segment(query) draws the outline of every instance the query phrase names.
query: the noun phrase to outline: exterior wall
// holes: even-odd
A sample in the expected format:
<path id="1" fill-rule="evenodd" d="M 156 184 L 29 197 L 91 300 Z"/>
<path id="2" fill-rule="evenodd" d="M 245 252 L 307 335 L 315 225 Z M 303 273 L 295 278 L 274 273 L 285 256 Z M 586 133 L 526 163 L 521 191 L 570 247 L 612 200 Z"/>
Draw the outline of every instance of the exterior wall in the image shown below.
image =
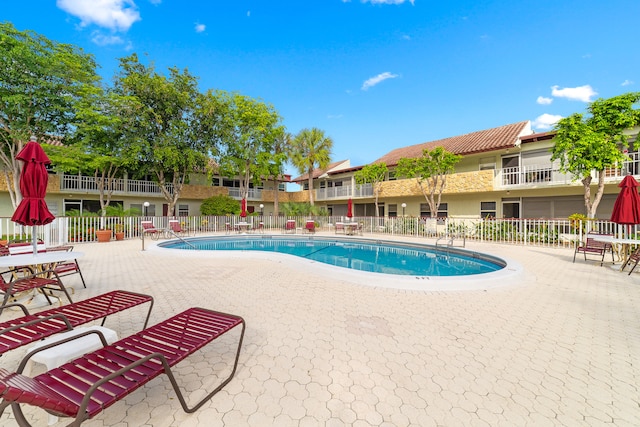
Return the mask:
<path id="1" fill-rule="evenodd" d="M 447 176 L 446 185 L 442 195 L 450 194 L 484 192 L 489 192 L 494 190 L 494 170 L 485 170 L 483 171 L 477 171 L 462 173 L 458 173 Z M 416 179 L 400 179 L 402 180 L 386 181 L 381 183 L 380 199 L 387 197 L 423 196 Z"/>

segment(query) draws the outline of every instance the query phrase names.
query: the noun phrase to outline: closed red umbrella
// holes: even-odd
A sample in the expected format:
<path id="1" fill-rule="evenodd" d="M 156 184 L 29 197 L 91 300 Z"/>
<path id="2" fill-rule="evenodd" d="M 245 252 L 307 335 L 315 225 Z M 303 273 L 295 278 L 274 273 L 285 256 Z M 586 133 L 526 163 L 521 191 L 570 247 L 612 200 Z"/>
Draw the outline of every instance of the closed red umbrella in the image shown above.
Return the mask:
<path id="1" fill-rule="evenodd" d="M 351 198 L 348 199 L 347 210 L 347 216 L 348 218 L 352 218 L 353 216 L 353 203 Z"/>
<path id="2" fill-rule="evenodd" d="M 640 185 L 633 176 L 627 174 L 618 186 L 622 188 L 615 202 L 610 220 L 618 224 L 631 225 L 640 224 L 640 195 L 637 189 Z"/>
<path id="3" fill-rule="evenodd" d="M 20 190 L 23 198 L 12 217 L 12 221 L 25 226 L 33 226 L 33 235 L 34 255 L 37 254 L 37 240 L 35 227 L 39 225 L 45 225 L 52 222 L 55 218 L 48 208 L 45 201 L 46 191 L 48 180 L 48 174 L 45 165 L 50 164 L 50 160 L 40 145 L 36 141 L 34 136 L 29 141 L 18 154 L 15 158 L 24 162 L 20 176 Z"/>
<path id="4" fill-rule="evenodd" d="M 243 198 L 241 201 L 241 211 L 240 216 L 244 218 L 247 216 L 247 212 L 246 207 L 247 209 L 246 201 L 247 200 Z"/>

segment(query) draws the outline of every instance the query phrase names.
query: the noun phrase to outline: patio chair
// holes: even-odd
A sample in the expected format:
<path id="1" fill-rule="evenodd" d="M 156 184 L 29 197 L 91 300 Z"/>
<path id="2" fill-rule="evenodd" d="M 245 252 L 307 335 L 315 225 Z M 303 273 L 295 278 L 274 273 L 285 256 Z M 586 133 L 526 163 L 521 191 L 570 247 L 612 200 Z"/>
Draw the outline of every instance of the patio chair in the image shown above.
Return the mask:
<path id="1" fill-rule="evenodd" d="M 53 269 L 58 275 L 59 277 L 63 277 L 68 275 L 77 274 L 80 276 L 82 283 L 85 289 L 87 287 L 85 281 L 78 263 L 77 259 L 72 260 L 60 262 L 56 264 Z M 60 246 L 47 248 L 47 252 L 62 251 L 72 252 L 74 248 L 72 245 L 64 245 Z"/>
<path id="2" fill-rule="evenodd" d="M 169 220 L 169 229 L 171 233 L 178 237 L 188 237 L 188 233 L 187 230 L 183 229 L 180 224 L 179 220 Z"/>
<path id="3" fill-rule="evenodd" d="M 255 229 L 254 227 L 254 232 L 258 232 L 262 234 L 264 234 L 264 222 L 259 222 L 258 226 Z"/>
<path id="4" fill-rule="evenodd" d="M 73 302 L 70 296 L 56 272 L 53 270 L 45 270 L 18 277 L 12 275 L 11 279 L 8 281 L 0 274 L 0 295 L 3 295 L 3 300 L 0 306 L 0 315 L 9 302 L 10 298 L 14 298 L 21 293 L 33 290 L 37 290 L 43 293 L 48 303 L 52 304 L 48 291 L 62 291 L 66 296 L 70 303 Z"/>
<path id="5" fill-rule="evenodd" d="M 17 422 L 20 426 L 29 425 L 21 409 L 24 404 L 41 408 L 54 416 L 75 418 L 68 426 L 80 426 L 83 422 L 96 416 L 107 408 L 163 373 L 167 375 L 185 413 L 193 413 L 231 381 L 236 371 L 245 330 L 245 322 L 241 317 L 200 308 L 191 308 L 173 317 L 109 345 L 99 331 L 92 330 L 39 348 L 28 353 L 14 372 L 0 367 L 0 416 L 9 405 Z M 193 406 L 189 407 L 172 370 L 174 366 L 227 332 L 232 330 L 241 325 L 235 358 L 229 376 Z M 90 334 L 99 335 L 104 347 L 32 378 L 22 375 L 31 357 L 39 352 L 84 336 Z"/>
<path id="6" fill-rule="evenodd" d="M 121 290 L 116 290 L 76 302 L 30 314 L 25 306 L 15 303 L 6 305 L 20 308 L 23 312 L 24 316 L 0 322 L 0 355 L 6 352 L 32 343 L 61 332 L 66 331 L 87 323 L 102 319 L 100 326 L 104 326 L 107 317 L 125 310 L 149 302 L 149 307 L 143 327 L 146 328 L 153 306 L 154 301 L 152 296 Z"/>
<path id="7" fill-rule="evenodd" d="M 608 242 L 596 240 L 596 237 L 610 236 L 614 235 L 589 232 L 586 236 L 586 241 L 577 246 L 574 253 L 573 261 L 575 264 L 576 255 L 583 252 L 585 261 L 587 260 L 587 255 L 595 255 L 600 256 L 600 265 L 603 265 L 605 256 L 607 252 L 611 253 L 612 258 L 612 262 L 615 262 L 614 256 L 613 245 Z"/>
<path id="8" fill-rule="evenodd" d="M 621 268 L 622 272 L 626 266 L 632 264 L 633 264 L 628 274 L 628 275 L 632 275 L 631 274 L 637 266 L 640 261 L 640 247 L 634 251 L 624 262 Z"/>
<path id="9" fill-rule="evenodd" d="M 148 221 L 142 220 L 141 223 L 143 229 L 142 231 L 143 235 L 144 235 L 148 234 L 153 240 L 157 240 L 163 232 L 163 230 L 159 229 L 157 229 L 154 225 L 152 221 Z"/>
<path id="10" fill-rule="evenodd" d="M 285 224 L 285 227 L 283 231 L 285 233 L 290 233 L 295 234 L 296 232 L 296 221 L 294 220 L 287 220 Z"/>
<path id="11" fill-rule="evenodd" d="M 315 221 L 313 220 L 307 220 L 306 222 L 305 229 L 307 233 L 315 233 L 316 230 L 315 225 Z"/>
<path id="12" fill-rule="evenodd" d="M 344 223 L 340 222 L 336 222 L 334 232 L 335 230 L 335 234 L 342 233 L 342 234 L 346 234 Z"/>

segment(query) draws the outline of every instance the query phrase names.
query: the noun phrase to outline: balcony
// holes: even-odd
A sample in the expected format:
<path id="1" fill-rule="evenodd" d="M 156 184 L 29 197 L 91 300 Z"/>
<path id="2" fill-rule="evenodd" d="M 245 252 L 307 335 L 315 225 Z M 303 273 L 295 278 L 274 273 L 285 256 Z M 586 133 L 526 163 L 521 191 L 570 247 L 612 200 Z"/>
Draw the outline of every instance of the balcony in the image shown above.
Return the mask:
<path id="1" fill-rule="evenodd" d="M 543 186 L 546 185 L 568 185 L 576 181 L 572 175 L 566 174 L 560 171 L 558 165 L 552 165 L 540 166 L 534 165 L 532 166 L 524 166 L 505 168 L 496 170 L 495 183 L 496 188 L 511 188 L 518 187 L 522 188 Z M 605 181 L 620 181 L 626 174 L 640 175 L 640 153 L 635 152 L 627 154 L 631 159 L 623 163 L 622 168 L 609 168 L 605 170 Z M 592 174 L 593 179 L 597 181 L 598 176 L 595 170 Z"/>
<path id="2" fill-rule="evenodd" d="M 153 195 L 162 196 L 162 193 L 159 186 L 154 182 L 150 181 L 126 179 L 114 179 L 112 182 L 113 195 Z M 97 194 L 99 191 L 95 177 L 88 176 L 68 175 L 61 176 L 61 191 L 73 193 L 75 192 L 88 193 L 93 193 Z M 173 188 L 172 184 L 166 184 L 170 193 L 173 194 Z"/>
<path id="3" fill-rule="evenodd" d="M 248 191 L 247 200 L 262 200 L 262 189 L 250 188 Z M 228 187 L 228 193 L 230 197 L 240 200 L 242 197 L 240 190 L 240 188 L 234 187 Z"/>
<path id="4" fill-rule="evenodd" d="M 324 200 L 341 199 L 373 197 L 373 188 L 371 184 L 362 184 L 364 185 L 349 186 L 351 185 L 316 189 L 316 200 Z"/>

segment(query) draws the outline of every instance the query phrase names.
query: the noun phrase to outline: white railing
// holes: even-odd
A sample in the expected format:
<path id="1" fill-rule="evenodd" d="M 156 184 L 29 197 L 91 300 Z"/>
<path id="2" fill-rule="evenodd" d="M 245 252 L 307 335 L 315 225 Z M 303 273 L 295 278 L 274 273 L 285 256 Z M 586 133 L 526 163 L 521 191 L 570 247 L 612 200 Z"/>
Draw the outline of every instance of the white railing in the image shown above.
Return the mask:
<path id="1" fill-rule="evenodd" d="M 162 193 L 157 183 L 150 181 L 126 179 L 113 179 L 110 182 L 114 194 L 146 194 L 161 195 Z M 61 180 L 61 190 L 71 192 L 78 191 L 85 192 L 89 191 L 98 193 L 99 189 L 95 177 L 89 176 L 67 175 L 62 175 Z M 170 193 L 173 194 L 173 184 L 165 184 Z"/>
<path id="2" fill-rule="evenodd" d="M 573 247 L 583 239 L 583 235 L 588 229 L 620 235 L 640 235 L 640 226 L 629 227 L 602 220 L 575 223 L 565 219 L 475 219 L 451 217 L 447 218 L 383 217 L 357 217 L 350 219 L 362 224 L 364 235 L 373 235 L 382 237 L 386 235 L 433 239 L 445 237 L 462 241 L 490 242 L 523 245 L 558 247 Z M 48 246 L 63 244 L 73 244 L 96 241 L 95 231 L 102 228 L 115 230 L 120 228 L 124 231 L 126 239 L 139 238 L 141 229 L 140 222 L 143 219 L 151 220 L 158 229 L 167 229 L 170 217 L 58 217 L 51 224 L 35 227 L 37 237 Z M 286 221 L 292 219 L 296 221 L 296 228 L 304 229 L 306 221 L 311 218 L 317 223 L 316 230 L 332 233 L 335 229 L 334 224 L 350 220 L 340 216 L 301 217 L 263 216 L 252 214 L 242 219 L 238 216 L 209 216 L 177 217 L 183 227 L 195 234 L 204 234 L 225 232 L 228 224 L 232 225 L 238 222 L 248 222 L 255 227 L 262 221 L 265 233 L 279 233 L 284 230 Z M 0 240 L 19 241 L 30 241 L 33 228 L 20 226 L 7 218 L 0 218 Z M 426 239 L 425 243 L 435 243 Z"/>
<path id="3" fill-rule="evenodd" d="M 524 166 L 504 168 L 496 170 L 496 175 L 495 184 L 497 188 L 505 188 L 517 186 L 526 187 L 554 184 L 569 184 L 575 180 L 571 174 L 566 174 L 560 171 L 557 165 L 547 165 L 543 166 L 535 165 L 530 166 Z M 605 170 L 605 180 L 618 180 L 629 174 L 640 176 L 640 153 L 634 152 L 628 154 L 630 160 L 624 162 L 621 168 L 612 167 Z M 592 174 L 593 179 L 597 181 L 598 176 L 595 170 Z"/>
<path id="4" fill-rule="evenodd" d="M 247 195 L 247 199 L 252 200 L 262 200 L 262 189 L 250 188 Z M 240 189 L 236 187 L 228 187 L 229 196 L 235 199 L 241 199 L 242 197 Z"/>
<path id="5" fill-rule="evenodd" d="M 357 198 L 362 197 L 373 197 L 373 189 L 372 184 L 364 184 L 353 186 L 349 185 L 343 186 L 323 188 L 316 189 L 316 200 L 344 199 L 351 197 Z"/>

